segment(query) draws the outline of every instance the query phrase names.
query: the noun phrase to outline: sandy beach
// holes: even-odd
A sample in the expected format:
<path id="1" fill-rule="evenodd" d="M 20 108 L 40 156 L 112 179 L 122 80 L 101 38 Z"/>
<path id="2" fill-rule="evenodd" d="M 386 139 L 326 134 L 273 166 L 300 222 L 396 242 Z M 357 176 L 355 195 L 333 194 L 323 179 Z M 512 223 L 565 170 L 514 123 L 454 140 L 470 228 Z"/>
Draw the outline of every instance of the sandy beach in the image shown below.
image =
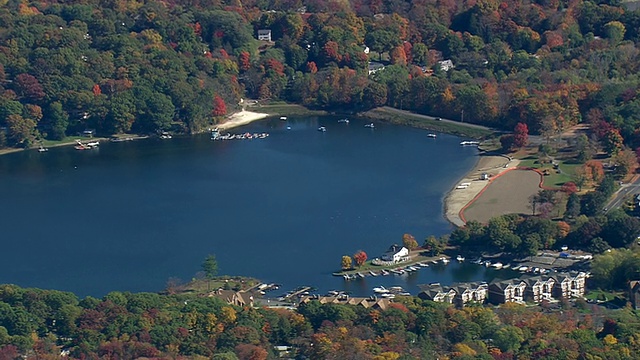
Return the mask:
<path id="1" fill-rule="evenodd" d="M 236 127 L 248 124 L 254 121 L 266 118 L 271 115 L 264 113 L 260 113 L 243 110 L 242 111 L 235 113 L 228 117 L 226 121 L 215 126 L 220 130 L 227 130 Z"/>
<path id="2" fill-rule="evenodd" d="M 474 168 L 455 184 L 445 199 L 445 215 L 448 220 L 456 226 L 463 226 L 466 224 L 459 215 L 463 208 L 473 200 L 490 182 L 490 180 L 481 180 L 482 174 L 487 174 L 490 179 L 503 172 L 518 166 L 519 160 L 497 155 L 479 155 L 479 159 Z M 461 184 L 469 184 L 464 188 L 456 188 Z"/>

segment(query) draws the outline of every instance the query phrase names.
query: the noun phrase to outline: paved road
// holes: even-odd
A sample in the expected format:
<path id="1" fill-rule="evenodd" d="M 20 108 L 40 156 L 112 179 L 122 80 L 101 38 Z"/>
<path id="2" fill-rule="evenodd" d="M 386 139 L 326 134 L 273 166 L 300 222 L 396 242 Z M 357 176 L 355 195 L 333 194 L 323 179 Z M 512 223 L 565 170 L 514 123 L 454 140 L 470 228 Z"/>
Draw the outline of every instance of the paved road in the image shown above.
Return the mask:
<path id="1" fill-rule="evenodd" d="M 605 205 L 605 212 L 611 211 L 613 209 L 621 207 L 624 203 L 625 199 L 630 195 L 640 194 L 640 176 L 636 175 L 629 183 L 623 184 L 620 188 Z"/>

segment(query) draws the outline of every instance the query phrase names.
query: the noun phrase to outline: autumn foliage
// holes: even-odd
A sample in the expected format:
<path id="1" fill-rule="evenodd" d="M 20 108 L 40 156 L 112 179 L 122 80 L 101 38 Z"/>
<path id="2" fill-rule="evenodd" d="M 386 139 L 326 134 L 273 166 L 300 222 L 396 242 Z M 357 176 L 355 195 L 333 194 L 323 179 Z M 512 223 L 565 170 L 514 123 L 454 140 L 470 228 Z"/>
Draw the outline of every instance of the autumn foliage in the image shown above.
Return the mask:
<path id="1" fill-rule="evenodd" d="M 216 95 L 213 100 L 213 107 L 212 114 L 214 117 L 225 116 L 227 112 L 226 105 L 223 99 L 218 95 Z"/>
<path id="2" fill-rule="evenodd" d="M 361 266 L 365 263 L 367 259 L 367 255 L 364 251 L 360 250 L 353 255 L 353 258 L 357 266 Z"/>

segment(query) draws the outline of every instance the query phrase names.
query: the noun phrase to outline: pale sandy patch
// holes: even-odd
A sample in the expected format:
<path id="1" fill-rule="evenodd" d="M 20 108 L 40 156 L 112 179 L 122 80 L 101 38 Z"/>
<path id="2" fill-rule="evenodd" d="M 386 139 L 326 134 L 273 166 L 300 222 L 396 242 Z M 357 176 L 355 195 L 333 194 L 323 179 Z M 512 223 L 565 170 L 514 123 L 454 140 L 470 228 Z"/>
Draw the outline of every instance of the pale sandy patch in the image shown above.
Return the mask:
<path id="1" fill-rule="evenodd" d="M 459 215 L 462 209 L 474 199 L 490 182 L 490 180 L 482 180 L 482 175 L 487 174 L 490 179 L 503 172 L 518 166 L 519 160 L 497 155 L 480 155 L 480 159 L 471 171 L 465 175 L 465 177 L 455 184 L 445 199 L 445 217 L 452 223 L 457 226 L 464 226 L 465 223 Z M 469 184 L 465 188 L 457 189 L 462 184 Z"/>
<path id="2" fill-rule="evenodd" d="M 233 114 L 223 123 L 216 125 L 219 130 L 228 130 L 228 129 L 248 124 L 254 121 L 266 118 L 269 114 L 255 112 L 243 110 Z"/>

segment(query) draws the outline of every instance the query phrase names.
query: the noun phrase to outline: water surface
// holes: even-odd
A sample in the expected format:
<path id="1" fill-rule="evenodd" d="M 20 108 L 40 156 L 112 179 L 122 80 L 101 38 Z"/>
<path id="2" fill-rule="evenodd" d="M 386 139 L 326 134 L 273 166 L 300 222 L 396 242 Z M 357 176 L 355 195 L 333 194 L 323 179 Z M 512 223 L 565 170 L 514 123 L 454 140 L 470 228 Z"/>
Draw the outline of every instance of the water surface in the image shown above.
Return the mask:
<path id="1" fill-rule="evenodd" d="M 252 276 L 290 288 L 309 284 L 323 291 L 330 289 L 347 289 L 358 294 L 370 293 L 371 286 L 398 284 L 414 290 L 419 283 L 485 279 L 494 275 L 481 268 L 454 264 L 438 269 L 429 268 L 407 277 L 370 278 L 349 283 L 330 275 L 339 268 L 342 255 L 351 255 L 362 249 L 375 258 L 393 243 L 400 243 L 404 233 L 411 233 L 421 242 L 431 234 L 438 236 L 450 232 L 451 226 L 443 217 L 443 196 L 476 162 L 476 149 L 459 146 L 460 138 L 439 133 L 437 139 L 427 138 L 427 131 L 377 123 L 375 129 L 364 128 L 362 120 L 340 125 L 335 117 L 291 118 L 286 122 L 275 119 L 258 122 L 231 132 L 269 132 L 267 139 L 212 141 L 208 135 L 101 144 L 98 150 L 76 151 L 72 147 L 52 148 L 49 152 L 25 151 L 0 157 L 0 182 L 2 245 L 0 256 L 0 283 L 73 291 L 80 296 L 102 296 L 110 291 L 160 291 L 171 276 L 191 280 L 208 253 L 217 255 L 221 274 Z M 327 132 L 316 131 L 319 125 L 326 126 Z"/>

